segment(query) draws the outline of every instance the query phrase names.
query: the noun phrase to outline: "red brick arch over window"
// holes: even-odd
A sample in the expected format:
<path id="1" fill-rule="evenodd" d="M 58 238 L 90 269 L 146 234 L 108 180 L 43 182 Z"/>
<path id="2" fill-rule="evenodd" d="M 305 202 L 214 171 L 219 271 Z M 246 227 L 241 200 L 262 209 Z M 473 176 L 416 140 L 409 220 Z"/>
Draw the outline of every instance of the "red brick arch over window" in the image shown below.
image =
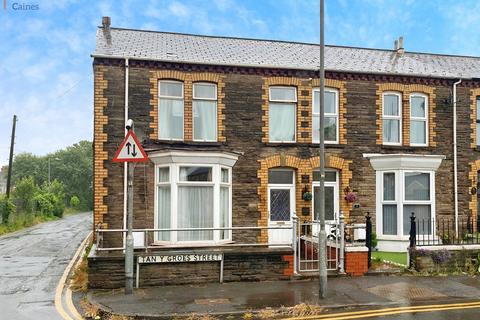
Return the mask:
<path id="1" fill-rule="evenodd" d="M 302 195 L 303 189 L 306 187 L 311 190 L 313 175 L 313 170 L 319 167 L 319 156 L 303 159 L 292 155 L 280 154 L 276 154 L 260 160 L 259 159 L 260 167 L 257 172 L 259 180 L 259 185 L 257 189 L 259 200 L 258 209 L 260 213 L 260 218 L 258 221 L 258 226 L 268 226 L 268 171 L 272 168 L 282 167 L 291 168 L 296 171 L 295 180 L 296 206 L 295 211 L 301 220 L 310 220 L 312 216 L 301 216 L 302 207 L 311 209 L 311 201 L 304 201 Z M 340 176 L 340 188 L 339 192 L 342 192 L 343 187 L 349 186 L 352 177 L 352 173 L 350 169 L 351 160 L 347 160 L 335 155 L 326 155 L 326 167 L 339 170 Z M 343 196 L 340 196 L 340 210 L 348 217 L 353 206 L 346 201 Z M 266 230 L 261 232 L 258 241 L 262 243 L 268 242 L 268 233 Z M 309 176 L 308 183 L 302 182 L 302 176 Z"/>

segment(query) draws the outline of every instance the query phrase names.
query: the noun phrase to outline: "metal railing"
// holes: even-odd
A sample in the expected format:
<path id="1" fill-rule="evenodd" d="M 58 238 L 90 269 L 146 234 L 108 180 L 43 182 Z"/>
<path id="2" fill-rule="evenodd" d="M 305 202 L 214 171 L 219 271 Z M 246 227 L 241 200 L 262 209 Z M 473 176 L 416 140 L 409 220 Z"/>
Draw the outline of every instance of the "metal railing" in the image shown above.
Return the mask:
<path id="1" fill-rule="evenodd" d="M 293 239 L 296 232 L 296 222 L 294 221 L 292 225 L 284 226 L 267 226 L 227 227 L 185 228 L 154 228 L 132 229 L 133 234 L 142 234 L 143 244 L 141 245 L 136 244 L 134 249 L 142 249 L 146 250 L 167 247 L 183 247 L 214 246 L 226 246 L 230 247 L 241 246 L 258 246 L 281 247 L 290 247 L 295 250 Z M 210 231 L 214 232 L 227 231 L 260 231 L 255 237 L 257 241 L 263 230 L 267 232 L 270 230 L 289 230 L 292 238 L 288 241 L 271 243 L 267 242 L 240 242 L 233 239 L 221 239 L 215 242 L 213 239 L 199 240 L 199 246 L 192 241 L 180 241 L 173 243 L 150 240 L 155 238 L 155 233 L 159 234 L 168 233 L 171 235 L 174 233 L 189 232 L 201 232 Z M 104 245 L 104 237 L 108 234 L 120 234 L 123 240 L 123 235 L 127 233 L 127 229 L 104 229 L 98 228 L 95 230 L 96 236 L 96 251 L 120 251 L 125 250 L 125 242 L 122 246 L 110 247 Z"/>
<path id="2" fill-rule="evenodd" d="M 282 226 L 253 226 L 231 227 L 179 228 L 172 229 L 166 228 L 153 228 L 133 229 L 133 234 L 141 241 L 135 241 L 135 249 L 147 252 L 157 249 L 221 248 L 236 247 L 290 247 L 293 251 L 294 259 L 294 273 L 318 271 L 318 233 L 320 226 L 318 221 L 299 221 L 298 217 L 294 216 L 291 224 Z M 365 246 L 367 234 L 365 238 L 366 224 L 356 223 L 352 221 L 345 222 L 342 214 L 338 221 L 326 222 L 327 240 L 327 270 L 344 272 L 344 258 L 345 246 Z M 121 251 L 125 250 L 124 238 L 128 229 L 106 229 L 98 228 L 95 230 L 96 236 L 96 243 L 95 250 L 99 252 L 112 251 Z M 184 232 L 208 232 L 212 236 L 209 240 L 168 242 L 155 240 L 162 239 L 161 234 L 170 234 L 167 238 L 172 239 L 172 235 Z M 275 231 L 283 232 L 282 236 L 285 241 L 273 242 L 271 237 Z M 229 235 L 228 239 L 219 239 L 224 231 Z M 360 231 L 360 237 L 356 231 Z"/>
<path id="3" fill-rule="evenodd" d="M 337 221 L 327 221 L 325 227 L 327 235 L 326 247 L 327 260 L 326 258 L 327 270 L 332 271 L 337 271 L 341 273 L 345 271 L 344 265 L 345 245 L 356 245 L 365 244 L 365 239 L 362 241 L 354 241 L 354 230 L 361 229 L 366 229 L 364 225 L 352 223 L 346 224 L 342 214 Z M 320 229 L 319 221 L 303 221 L 298 223 L 297 238 L 298 272 L 314 272 L 318 271 L 318 248 L 319 244 L 318 233 Z M 352 237 L 347 235 L 352 233 Z"/>
<path id="4" fill-rule="evenodd" d="M 476 217 L 464 216 L 457 217 L 457 224 L 453 217 L 438 217 L 431 219 L 417 219 L 413 212 L 410 218 L 410 229 L 409 231 L 410 247 L 421 246 L 461 245 L 476 245 L 480 244 L 480 235 Z"/>

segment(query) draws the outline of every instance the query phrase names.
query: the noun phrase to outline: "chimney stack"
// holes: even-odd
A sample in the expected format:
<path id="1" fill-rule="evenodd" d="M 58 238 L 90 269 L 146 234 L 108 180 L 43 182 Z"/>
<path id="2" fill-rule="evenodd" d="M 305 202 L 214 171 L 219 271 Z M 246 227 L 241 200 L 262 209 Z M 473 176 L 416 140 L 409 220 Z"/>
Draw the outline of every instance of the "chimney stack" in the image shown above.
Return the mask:
<path id="1" fill-rule="evenodd" d="M 405 52 L 404 45 L 404 39 L 402 35 L 400 38 L 399 36 L 398 42 L 397 53 L 402 54 Z"/>
<path id="2" fill-rule="evenodd" d="M 394 46 L 393 50 L 396 51 L 397 54 L 403 54 L 405 52 L 404 45 L 404 39 L 402 35 L 399 39 L 394 41 Z"/>
<path id="3" fill-rule="evenodd" d="M 102 22 L 104 37 L 106 38 L 108 46 L 109 45 L 111 45 L 111 28 L 110 30 L 111 22 L 111 18 L 107 16 L 103 16 L 105 17 L 102 17 Z"/>

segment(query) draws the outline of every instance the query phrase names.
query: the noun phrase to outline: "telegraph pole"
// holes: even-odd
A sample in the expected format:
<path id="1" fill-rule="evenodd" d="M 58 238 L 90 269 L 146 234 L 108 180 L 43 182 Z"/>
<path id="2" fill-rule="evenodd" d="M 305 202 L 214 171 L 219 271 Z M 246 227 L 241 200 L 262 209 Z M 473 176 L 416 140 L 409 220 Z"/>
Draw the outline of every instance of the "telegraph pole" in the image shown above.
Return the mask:
<path id="1" fill-rule="evenodd" d="M 325 92 L 324 84 L 325 80 L 324 59 L 324 49 L 325 45 L 324 40 L 324 0 L 320 0 L 320 70 L 319 74 L 320 80 L 320 99 L 319 103 L 320 109 L 320 121 L 319 130 L 320 144 L 319 148 L 320 166 L 320 188 L 319 192 L 320 194 L 319 201 L 320 205 L 319 212 L 319 216 L 320 230 L 318 236 L 319 244 L 318 255 L 319 277 L 319 295 L 322 299 L 326 297 L 327 289 L 326 246 L 325 215 L 325 167 L 324 124 L 324 96 Z"/>
<path id="2" fill-rule="evenodd" d="M 13 162 L 14 147 L 15 141 L 15 133 L 16 127 L 17 117 L 15 114 L 13 117 L 12 133 L 11 136 L 11 141 L 9 159 L 8 171 L 7 180 L 6 193 L 6 197 L 9 198 L 11 185 L 11 181 Z"/>

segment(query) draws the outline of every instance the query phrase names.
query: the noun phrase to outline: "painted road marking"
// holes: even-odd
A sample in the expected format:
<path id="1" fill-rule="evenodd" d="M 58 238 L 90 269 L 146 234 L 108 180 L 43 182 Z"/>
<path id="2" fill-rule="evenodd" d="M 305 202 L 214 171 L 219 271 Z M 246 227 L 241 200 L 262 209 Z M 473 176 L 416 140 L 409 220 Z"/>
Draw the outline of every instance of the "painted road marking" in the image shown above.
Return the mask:
<path id="1" fill-rule="evenodd" d="M 308 320 L 310 319 L 339 320 L 356 319 L 398 314 L 407 313 L 433 312 L 438 311 L 448 310 L 465 309 L 480 308 L 480 301 L 475 302 L 465 303 L 444 304 L 426 305 L 416 306 L 400 307 L 372 310 L 368 310 L 348 312 L 327 314 L 321 315 L 300 317 L 288 318 L 288 320 Z"/>
<path id="2" fill-rule="evenodd" d="M 93 232 L 90 232 L 80 245 L 72 259 L 67 266 L 61 278 L 60 279 L 56 288 L 55 299 L 55 307 L 57 311 L 62 317 L 65 320 L 81 320 L 83 319 L 74 306 L 72 301 L 71 290 L 69 295 L 68 292 L 69 289 L 67 289 L 67 295 L 66 299 L 67 309 L 74 317 L 73 319 L 65 310 L 63 306 L 62 299 L 62 295 L 65 284 L 68 276 L 72 268 L 78 257 L 83 251 L 86 243 L 91 236 Z"/>

